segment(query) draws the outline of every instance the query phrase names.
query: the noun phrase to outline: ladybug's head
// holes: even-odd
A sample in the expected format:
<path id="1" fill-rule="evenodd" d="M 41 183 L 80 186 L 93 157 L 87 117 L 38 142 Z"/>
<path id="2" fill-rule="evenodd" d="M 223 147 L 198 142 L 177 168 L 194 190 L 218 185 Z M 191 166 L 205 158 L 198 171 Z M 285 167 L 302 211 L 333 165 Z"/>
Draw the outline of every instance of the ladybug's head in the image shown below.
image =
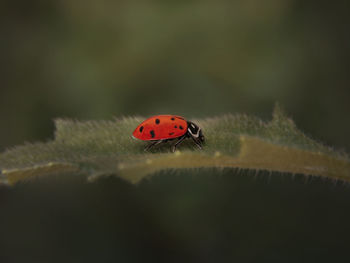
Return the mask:
<path id="1" fill-rule="evenodd" d="M 200 127 L 194 123 L 189 121 L 187 122 L 188 124 L 187 133 L 196 141 L 201 144 L 205 141 L 204 136 Z"/>

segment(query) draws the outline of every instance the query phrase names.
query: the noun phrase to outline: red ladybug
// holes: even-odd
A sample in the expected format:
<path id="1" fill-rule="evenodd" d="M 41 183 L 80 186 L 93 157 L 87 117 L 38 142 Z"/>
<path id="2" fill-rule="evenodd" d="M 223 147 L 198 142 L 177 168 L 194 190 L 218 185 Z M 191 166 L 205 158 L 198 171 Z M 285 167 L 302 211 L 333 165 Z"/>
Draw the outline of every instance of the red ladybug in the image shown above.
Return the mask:
<path id="1" fill-rule="evenodd" d="M 172 152 L 174 152 L 179 144 L 186 138 L 192 138 L 196 145 L 200 148 L 202 148 L 202 144 L 204 141 L 204 137 L 200 127 L 193 123 L 194 122 L 186 121 L 182 116 L 168 115 L 157 115 L 147 119 L 137 126 L 132 135 L 136 138 L 145 141 L 152 141 L 145 149 L 145 151 L 158 144 L 170 141 L 170 140 L 179 139 L 171 148 Z"/>

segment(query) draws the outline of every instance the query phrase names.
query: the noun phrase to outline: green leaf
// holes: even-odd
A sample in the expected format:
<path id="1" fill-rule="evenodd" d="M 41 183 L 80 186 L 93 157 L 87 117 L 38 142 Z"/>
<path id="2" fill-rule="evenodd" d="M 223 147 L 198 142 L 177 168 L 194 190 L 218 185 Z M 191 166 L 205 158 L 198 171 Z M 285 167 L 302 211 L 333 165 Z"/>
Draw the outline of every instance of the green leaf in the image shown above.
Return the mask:
<path id="1" fill-rule="evenodd" d="M 169 145 L 159 145 L 150 152 L 144 152 L 145 142 L 133 140 L 131 134 L 134 129 L 144 118 L 138 117 L 123 118 L 112 121 L 88 121 L 82 122 L 64 119 L 56 120 L 55 140 L 45 143 L 38 143 L 15 147 L 6 151 L 0 155 L 0 165 L 1 169 L 0 182 L 12 185 L 18 182 L 42 175 L 67 174 L 85 174 L 91 182 L 101 176 L 116 175 L 135 184 L 147 176 L 164 169 L 218 168 L 233 167 L 237 168 L 283 172 L 295 174 L 315 175 L 350 181 L 350 164 L 348 156 L 337 152 L 309 138 L 297 129 L 293 121 L 286 116 L 277 104 L 273 113 L 273 119 L 269 122 L 264 122 L 258 118 L 244 115 L 225 115 L 220 117 L 194 120 L 203 130 L 206 140 L 203 150 L 197 149 L 190 140 L 182 144 L 177 152 L 171 154 Z"/>

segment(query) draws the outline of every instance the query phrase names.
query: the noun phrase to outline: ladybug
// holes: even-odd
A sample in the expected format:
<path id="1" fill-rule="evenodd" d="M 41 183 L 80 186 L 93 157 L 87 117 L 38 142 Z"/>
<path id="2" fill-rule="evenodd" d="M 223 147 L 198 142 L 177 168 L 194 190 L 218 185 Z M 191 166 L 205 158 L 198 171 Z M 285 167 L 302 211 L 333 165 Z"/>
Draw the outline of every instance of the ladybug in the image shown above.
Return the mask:
<path id="1" fill-rule="evenodd" d="M 157 115 L 147 119 L 137 126 L 132 135 L 135 138 L 145 141 L 151 141 L 151 143 L 145 148 L 145 152 L 156 145 L 177 139 L 177 142 L 171 147 L 171 151 L 175 152 L 176 148 L 183 140 L 190 137 L 201 150 L 202 144 L 204 141 L 204 137 L 201 128 L 192 122 L 185 120 L 183 117 L 174 115 Z"/>

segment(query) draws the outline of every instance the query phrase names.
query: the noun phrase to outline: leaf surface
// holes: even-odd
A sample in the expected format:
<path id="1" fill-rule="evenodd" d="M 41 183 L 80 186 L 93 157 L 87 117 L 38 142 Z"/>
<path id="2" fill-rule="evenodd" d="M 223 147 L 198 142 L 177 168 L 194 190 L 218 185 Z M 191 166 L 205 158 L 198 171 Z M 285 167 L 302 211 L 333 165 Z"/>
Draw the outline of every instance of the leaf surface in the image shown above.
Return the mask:
<path id="1" fill-rule="evenodd" d="M 40 176 L 66 174 L 85 174 L 90 182 L 102 176 L 114 175 L 135 183 L 158 171 L 167 169 L 218 168 L 232 167 L 245 169 L 275 171 L 296 174 L 314 175 L 350 181 L 350 163 L 347 155 L 339 153 L 328 147 L 309 138 L 297 129 L 293 121 L 286 116 L 278 105 L 274 109 L 272 121 L 264 122 L 258 118 L 244 115 L 226 115 L 214 118 L 192 120 L 202 128 L 206 139 L 205 145 L 202 150 L 197 149 L 189 139 L 179 147 L 179 151 L 170 153 L 170 145 L 159 145 L 150 152 L 144 152 L 145 142 L 133 140 L 131 134 L 137 125 L 146 118 L 131 117 L 109 121 L 88 121 L 82 122 L 64 119 L 59 119 L 55 121 L 56 126 L 55 139 L 46 143 L 27 144 L 9 149 L 0 155 L 0 183 L 12 185 L 18 182 Z"/>

